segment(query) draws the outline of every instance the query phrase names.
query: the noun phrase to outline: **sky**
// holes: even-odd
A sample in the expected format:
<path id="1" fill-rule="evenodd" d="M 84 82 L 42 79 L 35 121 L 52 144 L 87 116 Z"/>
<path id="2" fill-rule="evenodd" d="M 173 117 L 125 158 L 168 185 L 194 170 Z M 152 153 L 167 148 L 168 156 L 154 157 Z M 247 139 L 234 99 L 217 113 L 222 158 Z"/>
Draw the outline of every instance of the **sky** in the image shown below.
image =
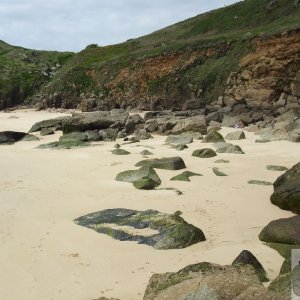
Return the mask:
<path id="1" fill-rule="evenodd" d="M 138 37 L 207 11 L 237 2 L 236 0 L 124 0 L 0 0 L 0 39 L 10 44 L 38 50 L 79 51 L 91 44 L 97 44 L 102 46 L 124 42 L 128 39 Z"/>

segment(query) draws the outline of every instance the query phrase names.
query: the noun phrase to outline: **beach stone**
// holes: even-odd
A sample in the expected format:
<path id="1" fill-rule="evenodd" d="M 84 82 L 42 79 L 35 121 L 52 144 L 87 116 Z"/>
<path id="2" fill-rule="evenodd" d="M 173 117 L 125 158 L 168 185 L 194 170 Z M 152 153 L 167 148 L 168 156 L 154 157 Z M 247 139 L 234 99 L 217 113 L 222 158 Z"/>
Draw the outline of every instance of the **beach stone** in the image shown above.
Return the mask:
<path id="1" fill-rule="evenodd" d="M 73 221 L 77 224 L 111 236 L 112 238 L 124 241 L 136 241 L 141 244 L 145 244 L 161 250 L 174 249 L 181 249 L 190 246 L 199 242 L 205 241 L 205 235 L 200 229 L 188 223 L 180 216 L 181 212 L 176 212 L 173 214 L 166 214 L 155 210 L 139 211 L 121 208 L 122 209 L 109 209 L 86 215 L 76 219 Z M 158 232 L 149 236 L 147 236 L 140 234 L 133 234 L 129 232 L 124 228 L 124 230 L 111 228 L 106 224 L 115 224 L 119 226 L 129 226 L 138 229 L 145 229 L 149 228 Z"/>
<path id="2" fill-rule="evenodd" d="M 299 162 L 286 172 L 277 179 L 274 183 L 274 191 L 271 197 L 271 202 L 275 205 L 279 206 L 280 208 L 285 210 L 289 210 L 297 214 L 300 214 L 300 162 Z"/>
<path id="3" fill-rule="evenodd" d="M 90 130 L 100 130 L 107 129 L 112 126 L 115 126 L 115 129 L 120 128 L 124 128 L 126 122 L 129 115 L 127 111 L 121 110 L 114 110 L 110 111 L 106 111 L 88 112 L 77 114 L 69 118 L 63 122 L 62 128 L 64 133 L 80 132 L 84 132 Z"/>
<path id="4" fill-rule="evenodd" d="M 112 152 L 112 154 L 117 155 L 128 155 L 131 153 L 123 149 L 117 148 L 119 149 L 114 149 Z"/>
<path id="5" fill-rule="evenodd" d="M 257 259 L 251 252 L 247 250 L 243 250 L 233 262 L 232 265 L 243 265 L 247 264 L 252 265 L 257 275 L 262 282 L 266 282 L 269 281 L 267 277 L 266 272 L 262 265 L 261 264 Z"/>
<path id="6" fill-rule="evenodd" d="M 231 144 L 229 143 L 217 143 L 213 145 L 217 148 L 216 151 L 218 153 L 222 153 L 239 154 L 244 154 L 244 152 L 241 148 L 240 146 Z"/>
<path id="7" fill-rule="evenodd" d="M 287 167 L 275 165 L 269 165 L 265 168 L 267 168 L 267 170 L 276 171 L 287 171 L 288 169 Z"/>
<path id="8" fill-rule="evenodd" d="M 115 149 L 119 149 L 121 147 L 117 142 L 114 146 Z"/>
<path id="9" fill-rule="evenodd" d="M 42 136 L 53 135 L 54 133 L 54 129 L 50 127 L 51 128 L 42 128 L 40 132 L 41 137 Z"/>
<path id="10" fill-rule="evenodd" d="M 133 183 L 140 180 L 144 178 L 149 178 L 156 182 L 158 187 L 161 183 L 161 181 L 159 177 L 153 168 L 148 166 L 144 166 L 137 170 L 130 170 L 119 173 L 116 177 L 116 180 L 119 181 L 129 182 Z"/>
<path id="11" fill-rule="evenodd" d="M 184 171 L 184 172 L 171 178 L 170 180 L 173 181 L 185 181 L 189 182 L 190 180 L 189 178 L 193 176 L 204 176 L 201 174 L 196 173 L 189 171 Z"/>
<path id="12" fill-rule="evenodd" d="M 208 158 L 215 157 L 217 155 L 215 151 L 213 149 L 207 148 L 203 148 L 205 149 L 199 149 L 195 150 L 192 154 L 192 156 L 200 158 Z"/>
<path id="13" fill-rule="evenodd" d="M 101 137 L 98 131 L 98 130 L 89 130 L 84 133 L 86 133 L 87 141 L 100 141 L 101 139 Z"/>
<path id="14" fill-rule="evenodd" d="M 181 151 L 188 148 L 188 146 L 184 144 L 174 144 L 176 145 L 171 145 L 172 148 L 177 150 L 180 151 Z"/>
<path id="15" fill-rule="evenodd" d="M 141 155 L 148 156 L 149 155 L 153 155 L 153 153 L 148 150 L 144 150 L 140 152 Z"/>
<path id="16" fill-rule="evenodd" d="M 222 135 L 217 131 L 211 131 L 204 137 L 203 142 L 204 143 L 210 143 L 225 142 L 225 141 Z"/>
<path id="17" fill-rule="evenodd" d="M 214 163 L 227 163 L 231 162 L 228 160 L 221 159 L 214 161 Z"/>
<path id="18" fill-rule="evenodd" d="M 145 123 L 144 129 L 148 132 L 153 132 L 157 130 L 158 128 L 158 124 L 157 120 L 153 119 L 149 119 L 151 120 L 147 120 Z"/>
<path id="19" fill-rule="evenodd" d="M 135 188 L 145 190 L 152 190 L 156 187 L 158 186 L 156 181 L 155 181 L 148 177 L 145 177 L 139 180 L 134 182 L 133 184 Z"/>
<path id="20" fill-rule="evenodd" d="M 25 132 L 7 131 L 3 131 L 1 132 L 0 133 L 0 144 L 12 144 L 16 142 L 21 140 L 21 139 L 25 137 L 26 133 Z"/>
<path id="21" fill-rule="evenodd" d="M 174 144 L 189 144 L 193 142 L 193 138 L 189 136 L 181 135 L 170 135 L 166 138 L 165 143 Z"/>
<path id="22" fill-rule="evenodd" d="M 109 128 L 105 129 L 99 130 L 100 140 L 105 141 L 115 141 L 117 139 L 118 131 L 117 129 L 113 128 Z"/>
<path id="23" fill-rule="evenodd" d="M 67 117 L 60 117 L 53 119 L 41 121 L 34 124 L 29 131 L 29 133 L 40 131 L 44 128 L 54 128 L 54 130 L 61 130 L 63 122 L 65 122 L 71 117 Z"/>
<path id="24" fill-rule="evenodd" d="M 242 131 L 234 131 L 236 132 L 231 132 L 226 135 L 225 138 L 225 139 L 230 140 L 241 140 L 246 138 L 245 133 Z"/>
<path id="25" fill-rule="evenodd" d="M 182 158 L 180 157 L 172 157 L 168 158 L 154 159 L 145 160 L 138 162 L 135 166 L 139 167 L 146 166 L 159 169 L 172 170 L 178 170 L 186 168 L 185 164 Z"/>
<path id="26" fill-rule="evenodd" d="M 89 147 L 90 145 L 90 143 L 77 140 L 67 140 L 65 141 L 58 141 L 40 145 L 36 148 L 41 149 L 69 149 L 81 147 Z"/>
<path id="27" fill-rule="evenodd" d="M 259 235 L 259 239 L 264 242 L 271 243 L 276 243 L 292 245 L 300 245 L 300 216 L 296 216 L 288 218 L 280 219 L 271 222 L 263 229 Z"/>
<path id="28" fill-rule="evenodd" d="M 87 137 L 86 133 L 80 132 L 73 132 L 71 133 L 62 135 L 59 139 L 59 142 L 62 143 L 68 143 L 75 142 L 73 143 L 80 142 L 85 142 L 87 141 Z"/>
<path id="29" fill-rule="evenodd" d="M 218 168 L 215 167 L 212 169 L 213 171 L 216 176 L 228 176 L 228 175 L 220 171 Z"/>
<path id="30" fill-rule="evenodd" d="M 150 133 L 144 129 L 139 129 L 135 131 L 134 136 L 137 140 L 146 140 L 151 138 L 152 137 Z"/>
<path id="31" fill-rule="evenodd" d="M 161 300 L 165 299 L 180 300 L 216 300 L 227 299 L 250 300 L 260 299 L 269 300 L 284 300 L 280 295 L 269 290 L 263 286 L 256 274 L 252 266 L 248 264 L 242 265 L 223 266 L 206 262 L 200 263 L 188 266 L 176 272 L 170 272 L 162 274 L 154 274 L 150 279 L 144 295 L 144 300 Z"/>
<path id="32" fill-rule="evenodd" d="M 23 141 L 27 141 L 25 142 L 30 141 L 39 141 L 40 139 L 36 136 L 32 134 L 27 134 L 20 140 Z"/>
<path id="33" fill-rule="evenodd" d="M 202 134 L 206 134 L 207 132 L 207 126 L 206 121 L 204 116 L 193 116 L 195 117 L 191 117 L 180 120 L 177 123 L 173 128 L 171 131 L 172 134 L 180 134 L 184 132 L 197 132 Z"/>
<path id="34" fill-rule="evenodd" d="M 267 186 L 272 185 L 272 183 L 267 181 L 255 180 L 250 180 L 249 179 L 248 184 L 257 185 L 262 185 Z"/>
<path id="35" fill-rule="evenodd" d="M 255 143 L 268 143 L 272 141 L 270 139 L 262 138 L 261 139 L 257 139 L 256 138 Z"/>

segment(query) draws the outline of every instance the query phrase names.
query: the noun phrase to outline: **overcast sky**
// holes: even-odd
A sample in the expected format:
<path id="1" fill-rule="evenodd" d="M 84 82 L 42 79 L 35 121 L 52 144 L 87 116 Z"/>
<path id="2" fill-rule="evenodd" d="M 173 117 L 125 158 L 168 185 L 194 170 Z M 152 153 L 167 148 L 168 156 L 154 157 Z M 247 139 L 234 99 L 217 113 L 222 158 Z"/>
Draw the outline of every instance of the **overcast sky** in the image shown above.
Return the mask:
<path id="1" fill-rule="evenodd" d="M 185 19 L 210 10 L 237 2 L 237 0 L 125 0 L 0 0 L 0 39 L 11 44 L 35 49 L 79 51 L 89 44 L 95 43 L 103 46 L 123 42 L 130 38 L 138 37 Z"/>

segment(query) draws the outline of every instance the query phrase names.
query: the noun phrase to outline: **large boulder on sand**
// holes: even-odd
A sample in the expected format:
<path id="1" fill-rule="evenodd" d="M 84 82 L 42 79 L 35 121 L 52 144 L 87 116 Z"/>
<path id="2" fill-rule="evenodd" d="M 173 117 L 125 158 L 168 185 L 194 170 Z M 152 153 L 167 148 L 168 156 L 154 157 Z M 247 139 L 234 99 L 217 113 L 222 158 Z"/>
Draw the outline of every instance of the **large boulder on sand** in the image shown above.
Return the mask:
<path id="1" fill-rule="evenodd" d="M 139 162 L 134 166 L 140 166 L 138 167 L 145 166 L 159 169 L 172 170 L 178 170 L 186 168 L 185 164 L 182 158 L 180 157 L 169 157 L 171 158 L 152 159 L 144 160 Z"/>
<path id="2" fill-rule="evenodd" d="M 112 126 L 115 128 L 124 128 L 126 122 L 129 114 L 123 110 L 113 110 L 111 111 L 103 111 L 83 113 L 77 114 L 66 120 L 63 124 L 63 132 L 66 133 L 77 132 L 81 132 L 91 130 L 95 130 L 106 129 Z"/>
<path id="3" fill-rule="evenodd" d="M 53 119 L 45 120 L 38 122 L 33 125 L 29 131 L 30 132 L 34 132 L 39 131 L 45 128 L 52 128 L 55 130 L 61 130 L 62 128 L 62 124 L 71 118 L 67 116 L 65 117 L 60 117 Z"/>
<path id="4" fill-rule="evenodd" d="M 270 243 L 276 243 L 292 245 L 300 245 L 300 216 L 294 216 L 294 217 L 276 220 L 269 223 L 261 232 L 259 236 L 259 240 Z"/>
<path id="5" fill-rule="evenodd" d="M 0 144 L 13 144 L 15 142 L 19 141 L 23 138 L 25 137 L 26 133 L 22 132 L 10 131 L 2 131 L 4 132 L 0 132 Z"/>
<path id="6" fill-rule="evenodd" d="M 202 230 L 188 223 L 180 216 L 181 212 L 176 212 L 170 215 L 155 210 L 139 211 L 118 208 L 120 209 L 109 209 L 86 215 L 73 221 L 77 224 L 92 229 L 100 233 L 106 234 L 118 240 L 125 241 L 136 241 L 141 244 L 149 245 L 157 249 L 165 250 L 168 249 L 181 249 L 205 240 L 205 237 Z M 149 231 L 144 234 L 144 230 L 148 229 L 154 230 L 153 235 L 149 235 Z M 133 233 L 136 231 L 141 230 L 137 233 Z M 131 230 L 127 229 L 131 226 Z M 111 224 L 115 225 L 112 228 Z"/>
<path id="7" fill-rule="evenodd" d="M 244 132 L 242 131 L 236 131 L 228 133 L 225 137 L 225 139 L 230 140 L 238 140 L 245 139 L 246 137 Z"/>
<path id="8" fill-rule="evenodd" d="M 212 143 L 225 142 L 224 137 L 217 131 L 213 130 L 209 132 L 208 133 L 205 137 L 204 136 L 203 143 Z"/>
<path id="9" fill-rule="evenodd" d="M 271 197 L 271 202 L 276 205 L 285 210 L 289 210 L 297 214 L 300 214 L 300 161 L 290 169 L 283 174 L 274 182 L 274 192 Z"/>

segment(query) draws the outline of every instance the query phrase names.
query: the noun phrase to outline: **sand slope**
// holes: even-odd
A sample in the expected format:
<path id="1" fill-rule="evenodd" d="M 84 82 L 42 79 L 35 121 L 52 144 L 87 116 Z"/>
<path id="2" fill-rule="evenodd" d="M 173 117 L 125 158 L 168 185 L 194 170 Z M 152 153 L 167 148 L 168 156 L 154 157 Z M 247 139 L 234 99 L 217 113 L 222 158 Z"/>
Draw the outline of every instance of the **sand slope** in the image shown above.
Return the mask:
<path id="1" fill-rule="evenodd" d="M 246 155 L 220 154 L 217 158 L 201 159 L 190 156 L 193 150 L 209 146 L 198 141 L 190 145 L 189 149 L 179 152 L 164 145 L 164 137 L 157 137 L 139 144 L 156 147 L 151 150 L 157 157 L 180 155 L 185 161 L 188 170 L 201 173 L 204 177 L 192 177 L 190 182 L 173 182 L 168 180 L 181 171 L 157 171 L 163 182 L 162 187 L 175 187 L 183 191 L 183 196 L 177 196 L 173 191 L 138 191 L 131 184 L 114 181 L 117 172 L 134 168 L 134 164 L 143 158 L 139 153 L 145 149 L 134 144 L 122 147 L 133 154 L 125 157 L 111 155 L 114 143 L 103 143 L 96 147 L 67 150 L 41 150 L 33 148 L 42 143 L 57 140 L 59 135 L 44 137 L 38 142 L 21 142 L 11 146 L 0 146 L 0 299 L 49 300 L 76 299 L 92 299 L 102 296 L 119 298 L 123 300 L 142 299 L 145 288 L 152 273 L 175 271 L 189 264 L 206 261 L 229 265 L 244 248 L 252 251 L 262 263 L 272 279 L 276 276 L 283 260 L 275 251 L 263 245 L 257 237 L 261 229 L 271 220 L 293 216 L 290 212 L 282 211 L 268 201 L 274 187 L 248 185 L 247 180 L 259 179 L 273 182 L 282 172 L 266 171 L 267 164 L 277 164 L 289 167 L 299 161 L 299 145 L 284 141 L 261 144 L 254 144 L 255 137 L 252 133 L 246 133 L 247 139 L 237 143 L 244 149 Z M 169 214 L 181 209 L 184 219 L 205 231 L 207 241 L 182 250 L 159 251 L 147 246 L 129 242 L 121 242 L 74 224 L 72 220 L 85 214 L 108 208 L 155 209 Z M 27 111 L 29 112 L 0 113 L 0 130 L 28 130 L 34 122 L 60 115 L 51 113 Z M 215 165 L 229 177 L 216 177 L 212 171 Z M 230 159 L 230 164 L 214 164 L 215 159 Z M 223 128 L 222 133 L 232 130 Z"/>

